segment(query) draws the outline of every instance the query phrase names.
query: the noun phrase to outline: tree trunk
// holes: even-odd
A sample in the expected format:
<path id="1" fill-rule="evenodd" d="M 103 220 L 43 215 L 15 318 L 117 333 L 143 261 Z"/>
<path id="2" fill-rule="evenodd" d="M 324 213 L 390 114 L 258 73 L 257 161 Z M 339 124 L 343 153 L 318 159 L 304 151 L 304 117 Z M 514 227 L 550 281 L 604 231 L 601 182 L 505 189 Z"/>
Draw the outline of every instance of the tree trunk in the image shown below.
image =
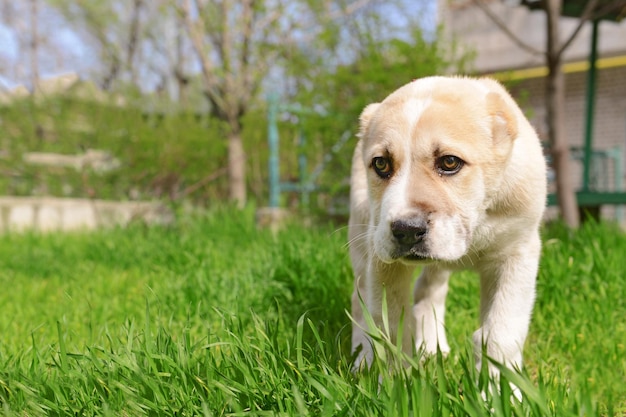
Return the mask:
<path id="1" fill-rule="evenodd" d="M 187 107 L 187 89 L 189 82 L 189 80 L 184 71 L 185 64 L 184 35 L 184 30 L 182 29 L 185 23 L 184 19 L 178 15 L 177 24 L 175 28 L 176 32 L 175 61 L 173 68 L 173 74 L 176 81 L 177 91 L 177 100 L 183 107 Z"/>
<path id="2" fill-rule="evenodd" d="M 131 82 L 133 86 L 138 86 L 138 71 L 134 64 L 136 51 L 138 46 L 140 34 L 141 10 L 143 4 L 143 0 L 134 0 L 129 33 L 129 39 L 127 43 L 127 59 L 126 57 L 127 64 L 131 77 Z"/>
<path id="3" fill-rule="evenodd" d="M 561 66 L 561 57 L 559 37 L 559 24 L 561 5 L 561 0 L 547 0 L 546 13 L 548 23 L 547 44 L 547 60 L 549 72 L 547 79 L 546 93 L 547 117 L 548 133 L 556 178 L 557 195 L 560 212 L 563 219 L 568 226 L 575 228 L 579 226 L 580 219 L 574 187 L 570 173 L 569 145 L 566 134 L 565 115 L 565 81 Z"/>
<path id="4" fill-rule="evenodd" d="M 228 136 L 228 166 L 229 184 L 230 200 L 236 203 L 238 208 L 244 208 L 247 196 L 246 191 L 246 157 L 240 129 L 232 129 Z"/>
<path id="5" fill-rule="evenodd" d="M 31 69 L 31 77 L 32 91 L 35 92 L 39 90 L 40 79 L 39 70 L 39 63 L 38 54 L 40 43 L 39 43 L 38 20 L 38 0 L 30 0 L 30 16 L 31 32 L 30 47 Z"/>
<path id="6" fill-rule="evenodd" d="M 102 89 L 106 91 L 112 90 L 113 84 L 117 78 L 119 74 L 121 65 L 120 59 L 112 53 L 110 59 L 111 57 L 111 62 L 109 66 L 108 70 L 102 82 Z"/>
<path id="7" fill-rule="evenodd" d="M 570 173 L 570 167 L 569 144 L 567 140 L 564 113 L 564 76 L 559 66 L 553 71 L 551 70 L 547 80 L 548 84 L 547 89 L 548 95 L 547 116 L 549 119 L 548 126 L 548 130 L 551 146 L 551 152 L 553 160 L 553 166 L 556 176 L 556 192 L 560 211 L 563 218 L 567 225 L 574 228 L 579 227 L 579 213 L 573 184 Z"/>

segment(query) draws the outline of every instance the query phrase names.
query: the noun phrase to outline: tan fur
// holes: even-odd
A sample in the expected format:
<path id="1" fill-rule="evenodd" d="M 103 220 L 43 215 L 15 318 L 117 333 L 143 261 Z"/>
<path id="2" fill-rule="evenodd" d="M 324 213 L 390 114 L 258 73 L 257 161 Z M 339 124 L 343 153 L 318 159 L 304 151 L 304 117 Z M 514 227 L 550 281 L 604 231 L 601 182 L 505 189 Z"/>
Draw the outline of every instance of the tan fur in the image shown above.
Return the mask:
<path id="1" fill-rule="evenodd" d="M 406 312 L 403 346 L 408 353 L 415 349 L 433 353 L 438 347 L 446 353 L 449 349 L 445 334 L 444 317 L 448 280 L 451 271 L 470 267 L 481 275 L 481 326 L 474 335 L 479 365 L 481 346 L 486 346 L 487 354 L 510 366 L 521 366 L 522 354 L 535 296 L 535 283 L 540 251 L 539 227 L 546 200 L 546 168 L 539 139 L 518 106 L 502 86 L 494 80 L 448 77 L 428 77 L 405 85 L 381 102 L 367 106 L 360 118 L 359 142 L 354 153 L 351 183 L 351 210 L 349 230 L 350 252 L 355 278 L 352 313 L 357 323 L 353 328 L 353 350 L 362 345 L 359 361 L 371 362 L 372 352 L 359 302 L 361 296 L 371 315 L 380 326 L 382 298 L 386 297 L 392 336 L 396 334 L 399 317 Z M 442 157 L 456 156 L 464 162 L 458 172 L 450 174 L 441 169 Z M 392 173 L 387 179 L 375 173 L 373 158 L 383 158 L 391 164 Z M 425 266 L 410 296 L 414 270 L 420 266 Z"/>

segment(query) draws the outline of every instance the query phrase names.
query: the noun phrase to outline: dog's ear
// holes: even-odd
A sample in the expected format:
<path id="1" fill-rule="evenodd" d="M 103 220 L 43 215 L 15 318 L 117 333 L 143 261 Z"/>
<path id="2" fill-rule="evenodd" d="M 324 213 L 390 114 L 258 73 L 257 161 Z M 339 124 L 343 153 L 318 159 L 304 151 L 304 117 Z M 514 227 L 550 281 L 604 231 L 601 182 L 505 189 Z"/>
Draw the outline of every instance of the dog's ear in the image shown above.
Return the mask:
<path id="1" fill-rule="evenodd" d="M 515 118 L 514 110 L 504 97 L 499 92 L 488 92 L 486 99 L 488 112 L 491 118 L 492 128 L 492 136 L 494 144 L 495 145 L 510 143 L 517 137 L 518 133 L 517 119 Z"/>
<path id="2" fill-rule="evenodd" d="M 360 138 L 363 137 L 367 130 L 370 120 L 372 116 L 380 105 L 380 103 L 374 103 L 366 106 L 362 112 L 359 118 L 359 131 L 357 136 Z"/>

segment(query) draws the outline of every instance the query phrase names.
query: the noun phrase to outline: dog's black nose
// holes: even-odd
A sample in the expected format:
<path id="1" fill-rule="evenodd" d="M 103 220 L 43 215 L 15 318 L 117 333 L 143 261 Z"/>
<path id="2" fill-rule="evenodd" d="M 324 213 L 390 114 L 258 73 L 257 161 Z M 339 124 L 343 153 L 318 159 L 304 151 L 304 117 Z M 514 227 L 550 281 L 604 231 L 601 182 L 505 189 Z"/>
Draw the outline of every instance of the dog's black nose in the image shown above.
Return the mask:
<path id="1" fill-rule="evenodd" d="M 423 220 L 411 219 L 409 220 L 398 220 L 391 223 L 391 230 L 394 237 L 402 246 L 412 246 L 420 242 L 426 234 L 428 230 L 427 222 Z"/>

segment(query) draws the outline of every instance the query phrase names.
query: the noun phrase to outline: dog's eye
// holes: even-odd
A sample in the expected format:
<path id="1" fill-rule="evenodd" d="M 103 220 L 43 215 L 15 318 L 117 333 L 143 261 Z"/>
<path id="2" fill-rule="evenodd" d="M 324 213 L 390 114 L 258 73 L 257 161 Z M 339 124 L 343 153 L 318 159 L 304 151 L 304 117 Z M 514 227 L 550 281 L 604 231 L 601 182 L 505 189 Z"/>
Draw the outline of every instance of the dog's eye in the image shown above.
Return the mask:
<path id="1" fill-rule="evenodd" d="M 376 173 L 382 178 L 387 178 L 391 175 L 392 171 L 391 165 L 390 161 L 386 158 L 382 157 L 375 157 L 372 161 L 372 166 Z"/>
<path id="2" fill-rule="evenodd" d="M 446 155 L 441 157 L 437 161 L 437 168 L 441 174 L 451 175 L 457 173 L 462 167 L 464 163 L 461 159 L 455 156 L 451 155 Z"/>

